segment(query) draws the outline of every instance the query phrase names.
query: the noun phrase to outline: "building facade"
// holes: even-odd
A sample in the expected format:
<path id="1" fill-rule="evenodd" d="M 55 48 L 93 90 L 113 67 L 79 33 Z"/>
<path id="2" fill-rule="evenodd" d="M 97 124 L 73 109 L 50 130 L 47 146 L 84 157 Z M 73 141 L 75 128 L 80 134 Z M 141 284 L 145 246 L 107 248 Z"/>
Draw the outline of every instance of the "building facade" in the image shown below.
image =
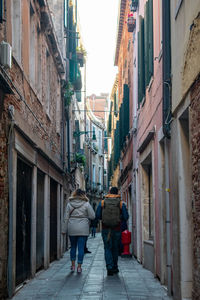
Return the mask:
<path id="1" fill-rule="evenodd" d="M 200 2 L 195 2 L 191 5 L 186 1 L 170 1 L 171 7 L 171 88 L 172 92 L 171 97 L 171 107 L 173 119 L 171 123 L 171 142 L 169 146 L 171 154 L 170 165 L 174 167 L 170 169 L 171 185 L 172 212 L 173 224 L 173 246 L 177 250 L 172 252 L 172 263 L 173 277 L 172 286 L 175 299 L 198 299 L 200 296 L 200 289 L 199 264 L 198 260 L 199 254 L 199 214 L 198 210 L 199 196 L 199 168 L 198 164 L 199 156 L 199 111 L 200 107 L 199 96 L 200 55 L 199 51 L 200 47 L 200 30 Z M 180 48 L 177 54 L 177 47 Z"/>
<path id="2" fill-rule="evenodd" d="M 69 100 L 68 94 L 69 90 L 67 86 L 69 73 L 67 66 L 67 48 L 68 40 L 65 34 L 69 27 L 69 21 L 66 25 L 64 16 L 68 15 L 69 8 L 68 1 L 27 1 L 1 1 L 0 36 L 0 53 L 1 57 L 0 66 L 0 139 L 1 148 L 0 167 L 0 198 L 1 202 L 0 213 L 2 217 L 0 221 L 0 234 L 3 241 L 0 247 L 0 299 L 12 296 L 18 286 L 23 284 L 29 278 L 34 277 L 36 272 L 44 268 L 48 268 L 49 264 L 55 259 L 59 259 L 66 248 L 66 242 L 61 233 L 61 229 L 65 203 L 73 187 L 73 178 L 68 168 L 67 159 L 67 141 L 70 141 L 67 123 L 69 112 L 66 108 L 66 101 Z"/>

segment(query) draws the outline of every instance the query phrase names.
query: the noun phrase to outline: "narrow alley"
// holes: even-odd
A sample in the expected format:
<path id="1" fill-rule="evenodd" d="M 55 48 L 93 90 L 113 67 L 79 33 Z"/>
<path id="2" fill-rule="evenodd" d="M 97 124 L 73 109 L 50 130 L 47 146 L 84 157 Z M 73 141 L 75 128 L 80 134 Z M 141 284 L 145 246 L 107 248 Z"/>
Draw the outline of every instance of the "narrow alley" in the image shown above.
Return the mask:
<path id="1" fill-rule="evenodd" d="M 35 278 L 31 280 L 21 289 L 17 293 L 12 299 L 15 300 L 64 300 L 68 299 L 73 300 L 77 299 L 86 300 L 112 299 L 119 300 L 117 299 L 123 300 L 127 299 L 132 300 L 160 300 L 162 299 L 169 300 L 173 298 L 168 297 L 166 291 L 161 285 L 159 281 L 155 278 L 151 272 L 145 269 L 133 258 L 119 258 L 119 271 L 120 269 L 119 275 L 107 276 L 104 258 L 104 252 L 102 240 L 100 234 L 97 234 L 96 238 L 88 238 L 88 248 L 93 253 L 85 255 L 83 266 L 83 271 L 81 275 L 76 273 L 71 273 L 70 268 L 69 250 L 65 253 L 63 258 L 52 263 L 49 269 L 45 271 L 41 271 Z"/>

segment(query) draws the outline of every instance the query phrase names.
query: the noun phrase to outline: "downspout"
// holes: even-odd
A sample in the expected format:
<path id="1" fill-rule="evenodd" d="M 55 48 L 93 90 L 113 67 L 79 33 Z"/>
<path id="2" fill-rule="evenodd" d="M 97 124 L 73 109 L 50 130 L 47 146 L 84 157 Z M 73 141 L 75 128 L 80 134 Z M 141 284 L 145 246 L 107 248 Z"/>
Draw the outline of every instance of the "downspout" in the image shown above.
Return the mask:
<path id="1" fill-rule="evenodd" d="M 167 250 L 166 248 L 167 254 L 167 280 L 168 294 L 170 297 L 172 288 L 171 279 L 172 270 L 171 261 L 171 240 L 170 231 L 171 227 L 170 212 L 169 177 L 169 143 L 170 135 L 171 111 L 171 35 L 170 28 L 171 24 L 170 19 L 170 0 L 162 0 L 162 24 L 163 46 L 163 132 L 165 139 L 164 138 L 165 152 L 165 190 L 166 212 L 166 244 Z"/>
<path id="2" fill-rule="evenodd" d="M 68 165 L 68 170 L 69 174 L 71 170 L 70 167 L 70 128 L 69 115 L 69 111 L 67 108 L 66 115 L 67 131 L 67 145 L 68 159 L 68 163 L 67 161 Z"/>

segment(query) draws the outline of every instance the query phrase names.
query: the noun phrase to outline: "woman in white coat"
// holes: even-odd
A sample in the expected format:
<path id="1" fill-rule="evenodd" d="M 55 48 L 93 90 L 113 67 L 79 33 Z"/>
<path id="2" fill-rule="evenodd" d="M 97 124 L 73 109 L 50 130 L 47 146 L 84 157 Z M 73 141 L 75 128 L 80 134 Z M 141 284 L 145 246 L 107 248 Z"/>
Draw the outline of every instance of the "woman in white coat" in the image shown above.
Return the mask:
<path id="1" fill-rule="evenodd" d="M 89 202 L 88 198 L 86 196 L 85 191 L 80 189 L 76 189 L 72 194 L 66 207 L 65 222 L 66 223 L 71 244 L 70 256 L 72 265 L 71 266 L 71 271 L 73 272 L 75 271 L 76 251 L 78 246 L 78 261 L 77 272 L 80 273 L 82 272 L 81 266 L 83 262 L 84 252 L 84 248 L 87 238 L 89 235 L 90 220 L 93 220 L 95 217 L 95 213 Z"/>

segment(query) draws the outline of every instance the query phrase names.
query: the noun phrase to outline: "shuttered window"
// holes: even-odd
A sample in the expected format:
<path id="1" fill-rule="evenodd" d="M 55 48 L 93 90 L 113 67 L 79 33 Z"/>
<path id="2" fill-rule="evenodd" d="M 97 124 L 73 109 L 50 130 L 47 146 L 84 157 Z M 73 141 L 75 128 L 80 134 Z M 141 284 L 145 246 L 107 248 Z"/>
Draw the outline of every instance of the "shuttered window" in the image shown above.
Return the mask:
<path id="1" fill-rule="evenodd" d="M 64 27 L 67 27 L 68 23 L 67 25 L 68 19 L 68 0 L 64 0 Z"/>
<path id="2" fill-rule="evenodd" d="M 153 0 L 148 0 L 145 5 L 145 7 L 144 20 L 140 15 L 139 20 L 138 45 L 138 106 L 139 106 L 143 99 L 145 95 L 145 91 L 147 86 L 148 86 L 154 71 L 154 60 L 153 37 Z"/>
<path id="3" fill-rule="evenodd" d="M 149 85 L 150 80 L 153 74 L 153 29 L 153 0 L 148 0 L 150 1 L 146 2 L 145 9 L 144 28 L 144 34 L 145 52 L 145 87 Z"/>
<path id="4" fill-rule="evenodd" d="M 150 1 L 146 2 L 145 7 L 144 25 L 144 45 L 145 49 L 144 56 L 145 74 L 145 88 L 148 85 L 149 81 L 149 2 Z"/>
<path id="5" fill-rule="evenodd" d="M 153 75 L 154 59 L 154 55 L 153 38 L 153 0 L 149 0 L 149 46 L 148 50 L 149 48 L 148 54 L 149 52 L 149 80 Z"/>
<path id="6" fill-rule="evenodd" d="M 75 138 L 76 140 L 75 147 L 75 151 L 78 152 L 79 152 L 80 148 L 80 134 L 78 134 L 80 132 L 79 125 L 79 120 L 75 120 L 75 132 L 77 132 L 77 135 Z"/>
<path id="7" fill-rule="evenodd" d="M 129 88 L 127 84 L 124 84 L 123 90 L 124 96 L 123 95 L 124 111 L 124 141 L 129 132 Z"/>
<path id="8" fill-rule="evenodd" d="M 4 6 L 3 3 L 5 1 L 1 0 L 0 1 L 0 23 L 4 22 L 3 21 L 3 9 L 4 11 L 3 6 Z"/>
<path id="9" fill-rule="evenodd" d="M 139 23 L 138 42 L 138 107 L 140 104 L 145 94 L 145 85 L 144 66 L 144 20 L 141 15 L 139 18 Z"/>
<path id="10" fill-rule="evenodd" d="M 115 132 L 114 135 L 114 168 L 116 168 L 119 161 L 120 155 L 120 136 L 119 125 L 119 121 L 117 121 L 116 126 Z"/>
<path id="11" fill-rule="evenodd" d="M 111 134 L 112 120 L 112 115 L 110 112 L 108 122 L 108 126 L 107 131 L 109 136 Z"/>

